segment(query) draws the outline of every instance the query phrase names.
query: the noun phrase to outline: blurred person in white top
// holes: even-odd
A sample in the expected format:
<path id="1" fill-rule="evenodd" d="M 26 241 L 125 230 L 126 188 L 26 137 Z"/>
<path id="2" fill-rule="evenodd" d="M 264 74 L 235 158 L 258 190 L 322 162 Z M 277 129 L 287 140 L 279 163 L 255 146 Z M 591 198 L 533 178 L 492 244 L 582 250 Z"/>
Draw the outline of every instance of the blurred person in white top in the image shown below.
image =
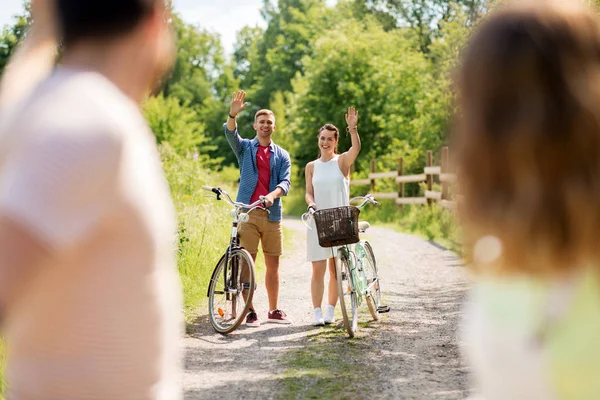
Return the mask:
<path id="1" fill-rule="evenodd" d="M 176 233 L 175 214 L 153 136 L 140 111 L 139 104 L 168 69 L 174 54 L 173 37 L 168 25 L 169 15 L 163 0 L 33 0 L 32 8 L 34 23 L 25 40 L 11 60 L 0 82 L 0 325 L 7 347 L 7 367 L 8 399 L 181 399 L 180 338 L 182 334 L 181 289 L 174 256 Z M 59 67 L 53 68 L 58 41 L 64 46 Z"/>

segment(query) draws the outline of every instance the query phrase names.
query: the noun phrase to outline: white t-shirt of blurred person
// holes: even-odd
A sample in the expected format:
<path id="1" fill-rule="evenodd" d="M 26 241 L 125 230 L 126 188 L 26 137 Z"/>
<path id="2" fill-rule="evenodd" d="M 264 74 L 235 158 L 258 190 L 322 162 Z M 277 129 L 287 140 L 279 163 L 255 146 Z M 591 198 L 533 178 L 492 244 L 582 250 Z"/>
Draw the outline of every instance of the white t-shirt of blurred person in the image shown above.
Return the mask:
<path id="1" fill-rule="evenodd" d="M 22 104 L 3 118 L 0 128 L 0 213 L 24 227 L 50 251 L 49 260 L 36 268 L 33 276 L 7 307 L 4 331 L 8 354 L 6 375 L 9 399 L 181 399 L 180 340 L 182 334 L 181 291 L 174 255 L 176 232 L 175 214 L 154 138 L 137 105 L 106 78 L 95 72 L 58 69 Z"/>

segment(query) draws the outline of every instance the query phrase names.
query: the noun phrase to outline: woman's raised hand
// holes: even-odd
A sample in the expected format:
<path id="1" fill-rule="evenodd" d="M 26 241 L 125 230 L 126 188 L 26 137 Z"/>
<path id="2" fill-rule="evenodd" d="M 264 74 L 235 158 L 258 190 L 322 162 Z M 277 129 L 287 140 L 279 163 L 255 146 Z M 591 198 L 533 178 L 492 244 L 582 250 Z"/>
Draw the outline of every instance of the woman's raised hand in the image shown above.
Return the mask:
<path id="1" fill-rule="evenodd" d="M 358 113 L 354 107 L 349 107 L 348 110 L 347 114 L 345 114 L 345 119 L 347 124 L 349 128 L 354 128 L 357 126 L 358 120 Z"/>

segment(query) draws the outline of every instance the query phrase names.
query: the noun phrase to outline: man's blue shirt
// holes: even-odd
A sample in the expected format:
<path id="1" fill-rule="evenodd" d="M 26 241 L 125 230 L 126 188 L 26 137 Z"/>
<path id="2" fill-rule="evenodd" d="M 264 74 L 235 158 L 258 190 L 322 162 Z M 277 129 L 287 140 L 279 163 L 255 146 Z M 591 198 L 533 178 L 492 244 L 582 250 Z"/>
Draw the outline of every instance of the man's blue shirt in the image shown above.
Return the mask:
<path id="1" fill-rule="evenodd" d="M 237 197 L 237 201 L 249 204 L 258 182 L 258 171 L 256 163 L 256 155 L 258 150 L 259 144 L 258 138 L 251 139 L 242 139 L 237 130 L 231 131 L 227 128 L 227 124 L 224 124 L 225 134 L 226 138 L 237 158 L 240 170 L 240 183 Z M 280 186 L 286 196 L 290 190 L 291 162 L 289 153 L 271 141 L 269 147 L 271 155 L 270 158 L 270 182 L 269 187 L 270 193 Z M 280 221 L 282 216 L 282 205 L 281 198 L 277 198 L 269 209 L 270 213 L 269 219 L 272 221 Z"/>

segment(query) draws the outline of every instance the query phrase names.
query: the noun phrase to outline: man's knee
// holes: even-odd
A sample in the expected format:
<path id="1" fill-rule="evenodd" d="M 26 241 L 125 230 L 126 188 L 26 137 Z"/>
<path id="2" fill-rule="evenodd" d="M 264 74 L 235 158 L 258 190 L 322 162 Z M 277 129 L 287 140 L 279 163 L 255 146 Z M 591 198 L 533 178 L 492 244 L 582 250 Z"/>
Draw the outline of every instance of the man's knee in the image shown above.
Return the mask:
<path id="1" fill-rule="evenodd" d="M 275 270 L 279 268 L 280 261 L 280 257 L 279 255 L 275 255 L 265 254 L 265 264 L 268 272 L 270 270 Z"/>

